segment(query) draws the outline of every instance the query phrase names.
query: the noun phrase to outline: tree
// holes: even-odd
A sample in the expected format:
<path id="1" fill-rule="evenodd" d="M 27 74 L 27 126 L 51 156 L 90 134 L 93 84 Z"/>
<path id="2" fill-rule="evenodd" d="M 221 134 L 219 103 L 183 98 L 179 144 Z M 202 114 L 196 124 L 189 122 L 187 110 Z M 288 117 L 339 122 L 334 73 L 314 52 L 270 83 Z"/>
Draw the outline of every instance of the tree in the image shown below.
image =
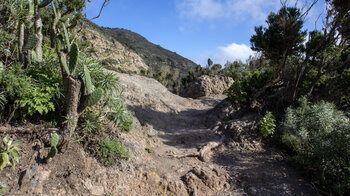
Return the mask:
<path id="1" fill-rule="evenodd" d="M 302 31 L 303 23 L 303 17 L 299 9 L 295 7 L 289 7 L 283 6 L 277 14 L 272 12 L 268 17 L 267 21 L 268 27 L 264 28 L 261 26 L 255 28 L 255 35 L 252 36 L 250 40 L 252 46 L 251 48 L 255 51 L 261 52 L 263 56 L 267 58 L 272 66 L 275 76 L 273 80 L 269 82 L 262 88 L 257 92 L 254 95 L 251 99 L 251 107 L 254 108 L 257 106 L 257 98 L 263 94 L 267 88 L 268 88 L 280 81 L 283 71 L 285 68 L 288 57 L 292 55 L 296 55 L 301 53 L 303 49 L 303 43 L 305 39 L 306 32 Z"/>
<path id="2" fill-rule="evenodd" d="M 213 66 L 213 62 L 209 57 L 207 63 L 207 68 L 210 69 L 211 69 L 212 64 Z"/>

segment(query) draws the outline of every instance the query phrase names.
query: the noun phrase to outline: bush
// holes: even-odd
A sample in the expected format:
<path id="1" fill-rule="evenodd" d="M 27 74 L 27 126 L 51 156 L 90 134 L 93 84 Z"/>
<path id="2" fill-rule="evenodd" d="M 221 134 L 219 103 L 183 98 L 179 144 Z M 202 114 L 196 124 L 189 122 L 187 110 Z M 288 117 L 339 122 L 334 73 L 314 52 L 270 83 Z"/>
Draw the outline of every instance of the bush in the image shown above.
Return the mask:
<path id="1" fill-rule="evenodd" d="M 283 124 L 282 142 L 294 152 L 293 159 L 296 163 L 304 168 L 309 168 L 311 172 L 320 184 L 324 185 L 331 190 L 333 194 L 344 195 L 346 190 L 350 190 L 350 120 L 342 112 L 337 110 L 333 104 L 324 102 L 311 104 L 304 98 L 300 100 L 300 106 L 296 108 L 288 108 L 286 114 Z"/>
<path id="2" fill-rule="evenodd" d="M 104 91 L 101 101 L 100 101 L 102 108 L 100 116 L 104 116 L 109 120 L 116 126 L 120 128 L 124 131 L 130 131 L 133 127 L 133 114 L 126 108 L 123 97 L 123 92 L 120 86 L 119 78 L 112 74 L 113 73 L 108 73 L 104 71 L 102 65 L 92 58 L 86 57 L 82 63 L 89 65 L 89 70 L 91 74 L 93 83 L 96 88 L 100 88 Z M 94 129 L 95 126 L 92 119 L 88 119 L 88 120 L 84 122 L 83 127 L 90 129 Z M 99 117 L 99 116 L 96 116 L 96 120 Z"/>
<path id="3" fill-rule="evenodd" d="M 233 84 L 231 86 L 227 91 L 226 93 L 229 99 L 233 102 L 237 104 L 244 104 L 248 102 L 250 97 L 259 89 L 263 87 L 268 82 L 273 79 L 273 72 L 266 70 L 261 71 L 256 69 L 253 73 L 249 73 L 244 77 L 240 80 L 235 80 Z"/>
<path id="4" fill-rule="evenodd" d="M 265 138 L 270 135 L 274 133 L 275 131 L 276 126 L 275 121 L 276 121 L 273 115 L 270 111 L 267 111 L 265 115 L 259 122 L 259 130 L 260 132 Z"/>
<path id="5" fill-rule="evenodd" d="M 1 72 L 2 76 L 0 78 L 0 85 L 5 91 L 8 97 L 8 100 L 18 108 L 21 116 L 32 115 L 38 113 L 42 115 L 55 110 L 54 103 L 54 96 L 55 88 L 51 86 L 36 80 L 32 75 L 27 74 L 25 70 L 21 69 L 21 64 L 16 64 Z"/>
<path id="6" fill-rule="evenodd" d="M 130 159 L 130 155 L 129 153 L 121 143 L 119 140 L 112 140 L 107 136 L 102 139 L 99 140 L 99 144 L 100 148 L 98 154 L 105 166 L 110 166 L 116 163 L 116 160 L 117 158 L 121 158 L 127 161 Z"/>

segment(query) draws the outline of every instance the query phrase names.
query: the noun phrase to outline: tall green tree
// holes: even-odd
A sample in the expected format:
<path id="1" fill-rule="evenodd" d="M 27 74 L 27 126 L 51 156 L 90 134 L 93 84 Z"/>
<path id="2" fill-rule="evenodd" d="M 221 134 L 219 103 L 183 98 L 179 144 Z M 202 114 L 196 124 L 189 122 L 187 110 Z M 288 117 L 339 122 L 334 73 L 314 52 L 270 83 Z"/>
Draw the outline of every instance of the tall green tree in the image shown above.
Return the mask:
<path id="1" fill-rule="evenodd" d="M 265 28 L 261 26 L 255 28 L 255 35 L 252 36 L 250 40 L 252 46 L 251 48 L 255 51 L 261 52 L 263 56 L 267 58 L 272 66 L 275 73 L 275 76 L 273 80 L 269 82 L 262 88 L 257 92 L 254 95 L 251 99 L 251 107 L 256 107 L 258 97 L 265 92 L 265 90 L 280 81 L 283 72 L 286 66 L 287 59 L 292 55 L 297 55 L 301 53 L 303 49 L 303 43 L 305 39 L 306 32 L 302 30 L 303 24 L 303 17 L 299 9 L 295 7 L 289 7 L 283 6 L 278 13 L 270 13 L 266 22 L 268 26 Z"/>

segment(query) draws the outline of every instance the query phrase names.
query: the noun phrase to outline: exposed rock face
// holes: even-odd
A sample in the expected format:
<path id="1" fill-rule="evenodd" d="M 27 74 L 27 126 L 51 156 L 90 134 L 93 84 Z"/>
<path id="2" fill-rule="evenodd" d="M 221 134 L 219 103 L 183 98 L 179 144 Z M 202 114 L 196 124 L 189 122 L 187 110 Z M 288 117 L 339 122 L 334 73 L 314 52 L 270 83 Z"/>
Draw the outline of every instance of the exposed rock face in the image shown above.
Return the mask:
<path id="1" fill-rule="evenodd" d="M 191 98 L 197 98 L 205 96 L 210 96 L 223 94 L 225 90 L 226 90 L 232 85 L 233 81 L 234 80 L 230 77 L 224 76 L 212 76 L 204 75 L 194 79 L 191 83 L 188 83 L 186 87 L 182 86 L 180 93 L 181 96 Z"/>

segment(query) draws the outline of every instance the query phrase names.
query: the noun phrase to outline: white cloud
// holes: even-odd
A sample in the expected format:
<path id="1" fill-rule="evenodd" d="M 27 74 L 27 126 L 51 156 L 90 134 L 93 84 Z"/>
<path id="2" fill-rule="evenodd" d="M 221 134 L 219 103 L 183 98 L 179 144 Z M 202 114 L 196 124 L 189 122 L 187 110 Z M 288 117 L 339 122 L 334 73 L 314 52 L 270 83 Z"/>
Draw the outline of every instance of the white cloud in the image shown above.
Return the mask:
<path id="1" fill-rule="evenodd" d="M 191 18 L 198 18 L 196 17 L 203 18 L 214 18 L 219 17 L 222 15 L 223 5 L 215 0 L 184 0 L 178 4 L 179 11 L 181 16 Z"/>
<path id="2" fill-rule="evenodd" d="M 207 65 L 207 58 L 211 58 L 215 64 L 216 63 L 223 65 L 228 61 L 232 62 L 236 60 L 241 60 L 239 61 L 245 62 L 249 57 L 250 56 L 254 54 L 254 50 L 253 52 L 250 47 L 244 44 L 239 44 L 233 43 L 226 46 L 221 46 L 217 47 L 215 51 L 211 52 L 206 52 L 195 58 L 194 59 L 195 62 L 203 66 Z"/>
<path id="3" fill-rule="evenodd" d="M 264 21 L 271 10 L 276 10 L 280 5 L 280 0 L 268 0 L 270 1 L 262 0 L 179 0 L 177 3 L 177 7 L 179 12 L 181 16 L 191 20 L 216 19 L 231 19 L 243 21 L 249 20 L 254 22 L 258 21 L 259 22 Z"/>

